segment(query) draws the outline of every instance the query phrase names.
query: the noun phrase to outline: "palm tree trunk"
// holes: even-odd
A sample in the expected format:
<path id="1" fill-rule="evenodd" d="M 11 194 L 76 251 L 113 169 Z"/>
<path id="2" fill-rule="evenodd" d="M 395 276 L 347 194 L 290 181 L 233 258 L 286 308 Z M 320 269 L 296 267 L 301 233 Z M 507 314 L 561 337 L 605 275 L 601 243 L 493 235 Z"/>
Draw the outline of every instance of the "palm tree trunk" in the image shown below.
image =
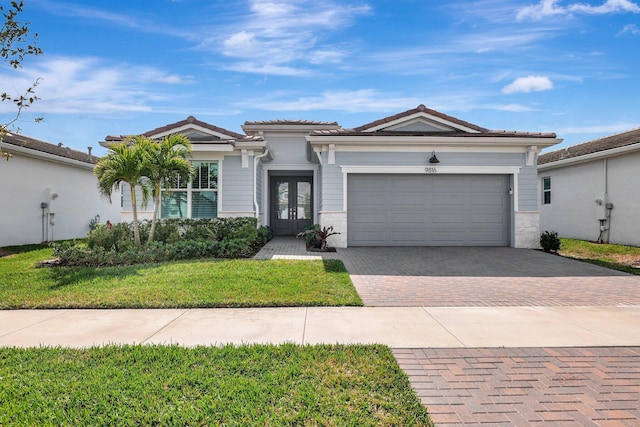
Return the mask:
<path id="1" fill-rule="evenodd" d="M 151 226 L 148 239 L 148 243 L 152 242 L 154 238 L 154 234 L 155 232 L 158 214 L 159 206 L 161 202 L 161 187 L 159 183 L 156 188 L 156 193 L 154 199 L 154 209 Z"/>
<path id="2" fill-rule="evenodd" d="M 132 207 L 133 219 L 134 241 L 137 249 L 140 250 L 141 248 L 141 242 L 139 228 L 138 224 L 137 207 L 136 193 L 135 192 L 136 188 L 135 184 L 130 183 L 131 195 Z"/>

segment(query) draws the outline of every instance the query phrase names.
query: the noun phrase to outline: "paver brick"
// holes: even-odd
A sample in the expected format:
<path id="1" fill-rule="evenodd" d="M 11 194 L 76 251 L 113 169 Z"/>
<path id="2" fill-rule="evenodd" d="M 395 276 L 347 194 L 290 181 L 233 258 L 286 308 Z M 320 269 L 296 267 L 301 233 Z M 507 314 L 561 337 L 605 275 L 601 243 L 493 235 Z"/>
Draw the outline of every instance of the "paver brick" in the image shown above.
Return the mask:
<path id="1" fill-rule="evenodd" d="M 493 375 L 483 376 L 474 375 L 474 362 L 487 363 L 472 355 L 478 349 L 422 349 L 419 363 L 430 372 L 439 372 L 440 377 L 420 375 L 420 387 L 429 387 L 423 381 L 433 381 L 439 385 L 430 396 L 423 397 L 422 401 L 428 409 L 437 404 L 438 412 L 430 412 L 435 424 L 448 426 L 453 423 L 464 425 L 476 425 L 484 423 L 495 425 L 501 424 L 542 426 L 571 425 L 587 425 L 600 426 L 609 425 L 640 426 L 640 368 L 640 347 L 588 348 L 545 348 L 511 349 L 503 348 L 483 349 L 483 353 L 490 358 L 495 366 Z M 583 363 L 585 351 L 590 353 L 591 367 L 578 376 L 572 366 Z M 468 373 L 476 380 L 472 383 L 460 380 Z M 593 375 L 594 369 L 606 370 L 608 375 Z M 453 383 L 444 381 L 452 372 L 456 373 Z M 536 370 L 537 375 L 524 376 L 520 373 Z M 416 361 L 409 361 L 405 358 L 415 372 Z M 471 384 L 478 390 L 464 389 Z M 470 421 L 469 413 L 473 415 L 476 421 Z M 414 378 L 410 375 L 410 382 L 414 385 Z M 619 373 L 620 366 L 625 370 Z"/>

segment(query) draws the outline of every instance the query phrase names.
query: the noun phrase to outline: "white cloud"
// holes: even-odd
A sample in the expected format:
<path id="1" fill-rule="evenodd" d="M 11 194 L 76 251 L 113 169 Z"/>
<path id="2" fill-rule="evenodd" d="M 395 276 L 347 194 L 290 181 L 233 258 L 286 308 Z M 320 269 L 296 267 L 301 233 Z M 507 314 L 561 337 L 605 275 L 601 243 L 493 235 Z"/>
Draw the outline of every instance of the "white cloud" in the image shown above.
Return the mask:
<path id="1" fill-rule="evenodd" d="M 629 24 L 624 26 L 622 30 L 618 33 L 618 37 L 619 36 L 626 34 L 639 35 L 640 33 L 640 29 L 634 24 Z"/>
<path id="2" fill-rule="evenodd" d="M 166 86 L 189 84 L 193 82 L 191 78 L 168 73 L 151 67 L 129 66 L 125 64 L 111 65 L 95 58 L 59 57 L 49 57 L 36 63 L 28 69 L 11 70 L 5 74 L 0 73 L 0 79 L 7 88 L 26 88 L 39 77 L 41 81 L 35 92 L 40 99 L 29 108 L 30 111 L 45 113 L 72 113 L 97 114 L 127 111 L 136 112 L 153 110 L 155 104 L 170 97 L 163 95 Z M 0 105 L 5 110 L 9 105 Z"/>
<path id="3" fill-rule="evenodd" d="M 497 105 L 493 106 L 493 109 L 500 111 L 517 112 L 515 113 L 522 112 L 527 112 L 536 111 L 535 109 L 530 107 L 519 104 L 505 104 L 503 105 Z"/>
<path id="4" fill-rule="evenodd" d="M 141 32 L 156 34 L 174 37 L 181 37 L 187 39 L 193 39 L 193 34 L 188 30 L 184 30 L 179 26 L 159 22 L 150 14 L 144 17 L 123 13 L 116 13 L 111 11 L 111 9 L 102 9 L 85 4 L 79 5 L 61 1 L 39 0 L 38 7 L 43 9 L 52 14 L 68 18 L 79 18 L 97 25 L 103 24 L 111 28 L 115 26 L 125 28 L 131 28 Z"/>
<path id="5" fill-rule="evenodd" d="M 542 0 L 537 4 L 524 7 L 518 10 L 516 17 L 518 21 L 530 18 L 528 19 L 537 20 L 542 19 L 546 17 L 567 14 L 566 9 L 559 6 L 557 6 L 558 0 Z"/>
<path id="6" fill-rule="evenodd" d="M 237 62 L 223 67 L 227 70 L 245 73 L 279 76 L 302 76 L 310 74 L 310 71 L 306 69 L 270 64 L 262 64 L 261 63 L 248 62 Z"/>
<path id="7" fill-rule="evenodd" d="M 579 12 L 587 14 L 602 14 L 625 13 L 640 13 L 640 6 L 633 2 L 628 0 L 608 0 L 600 6 L 594 6 L 582 4 L 579 3 L 568 6 L 568 10 L 572 12 Z"/>
<path id="8" fill-rule="evenodd" d="M 506 94 L 521 93 L 527 93 L 535 91 L 544 91 L 553 89 L 553 83 L 547 76 L 529 76 L 518 78 L 514 81 L 502 89 L 502 93 Z"/>
<path id="9" fill-rule="evenodd" d="M 338 31 L 350 26 L 358 15 L 367 14 L 370 10 L 369 6 L 356 6 L 324 0 L 309 1 L 277 0 L 270 1 L 252 0 L 248 12 L 237 22 L 232 22 L 230 28 L 243 28 L 227 34 L 220 41 L 214 38 L 203 41 L 201 48 L 220 48 L 224 56 L 240 59 L 239 63 L 226 67 L 241 72 L 283 75 L 305 75 L 310 72 L 304 66 L 341 62 L 346 55 L 344 49 L 325 42 L 333 31 Z"/>
<path id="10" fill-rule="evenodd" d="M 559 5 L 559 0 L 541 0 L 538 4 L 527 6 L 522 8 L 517 11 L 517 20 L 521 21 L 526 19 L 539 20 L 548 17 L 560 15 L 570 15 L 573 13 L 580 13 L 584 14 L 597 15 L 621 13 L 640 13 L 640 6 L 632 1 L 628 0 L 606 0 L 603 4 L 596 6 L 580 3 L 573 3 L 566 6 Z"/>
<path id="11" fill-rule="evenodd" d="M 354 91 L 327 91 L 319 95 L 300 97 L 288 100 L 263 100 L 260 104 L 261 109 L 269 111 L 306 111 L 329 110 L 350 113 L 379 112 L 399 111 L 418 106 L 422 101 L 412 97 L 403 97 L 387 93 L 382 93 L 373 89 L 363 89 Z M 242 106 L 249 107 L 256 107 L 252 102 Z"/>

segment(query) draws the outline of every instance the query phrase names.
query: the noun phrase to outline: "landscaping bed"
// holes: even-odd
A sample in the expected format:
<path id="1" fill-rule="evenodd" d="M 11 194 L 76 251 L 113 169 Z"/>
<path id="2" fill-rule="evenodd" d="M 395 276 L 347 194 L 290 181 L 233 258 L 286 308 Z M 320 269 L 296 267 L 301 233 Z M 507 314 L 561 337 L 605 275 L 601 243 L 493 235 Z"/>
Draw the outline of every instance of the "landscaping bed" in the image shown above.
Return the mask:
<path id="1" fill-rule="evenodd" d="M 427 412 L 412 390 L 407 377 L 401 370 L 388 347 L 379 345 L 340 345 L 300 346 L 289 344 L 280 346 L 198 347 L 189 349 L 176 346 L 113 346 L 84 349 L 42 348 L 22 349 L 0 348 L 0 425 L 333 425 L 374 426 L 432 426 Z"/>

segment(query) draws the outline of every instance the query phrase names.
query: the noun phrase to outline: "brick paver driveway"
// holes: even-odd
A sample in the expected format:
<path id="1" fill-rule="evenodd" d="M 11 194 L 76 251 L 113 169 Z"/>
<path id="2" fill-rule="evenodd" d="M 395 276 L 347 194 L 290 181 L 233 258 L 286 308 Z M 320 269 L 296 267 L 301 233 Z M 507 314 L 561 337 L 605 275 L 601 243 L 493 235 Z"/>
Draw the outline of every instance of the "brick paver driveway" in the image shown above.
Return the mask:
<path id="1" fill-rule="evenodd" d="M 468 426 L 472 425 L 515 426 L 640 426 L 640 348 L 478 348 L 456 349 L 394 349 L 394 353 L 402 369 L 408 374 L 413 387 L 438 426 Z M 365 305 L 394 306 L 594 306 L 640 305 L 640 276 L 634 276 L 537 251 L 508 248 L 349 248 L 338 251 Z"/>
<path id="2" fill-rule="evenodd" d="M 419 247 L 415 248 L 350 248 L 338 250 L 338 255 L 345 263 L 353 282 L 366 306 L 529 306 L 599 306 L 640 305 L 640 277 L 538 251 L 503 247 L 473 248 L 441 247 Z"/>
<path id="3" fill-rule="evenodd" d="M 522 348 L 392 349 L 400 365 L 408 375 L 414 389 L 438 426 L 640 426 L 640 347 L 594 347 L 590 348 Z M 464 307 L 533 306 L 605 306 L 640 305 L 640 276 L 634 276 L 536 251 L 507 248 L 422 248 L 340 248 L 336 254 L 323 254 L 323 258 L 339 258 L 343 260 L 365 305 L 386 306 Z M 310 256 L 296 240 L 281 240 L 263 252 L 264 259 L 274 255 L 302 257 Z"/>

